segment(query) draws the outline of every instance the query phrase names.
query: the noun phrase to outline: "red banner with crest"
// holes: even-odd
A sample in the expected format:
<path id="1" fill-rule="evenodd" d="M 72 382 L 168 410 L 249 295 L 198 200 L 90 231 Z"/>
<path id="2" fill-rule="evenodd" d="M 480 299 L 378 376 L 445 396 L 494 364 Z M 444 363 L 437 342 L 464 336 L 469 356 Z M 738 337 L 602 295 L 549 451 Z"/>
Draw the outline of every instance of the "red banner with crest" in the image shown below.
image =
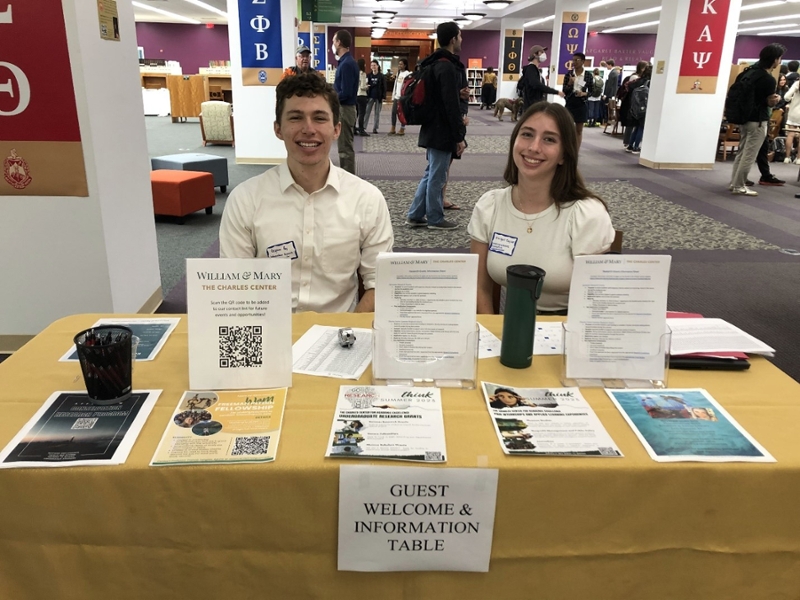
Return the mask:
<path id="1" fill-rule="evenodd" d="M 712 94 L 716 93 L 730 4 L 730 0 L 691 0 L 681 61 L 677 93 Z"/>

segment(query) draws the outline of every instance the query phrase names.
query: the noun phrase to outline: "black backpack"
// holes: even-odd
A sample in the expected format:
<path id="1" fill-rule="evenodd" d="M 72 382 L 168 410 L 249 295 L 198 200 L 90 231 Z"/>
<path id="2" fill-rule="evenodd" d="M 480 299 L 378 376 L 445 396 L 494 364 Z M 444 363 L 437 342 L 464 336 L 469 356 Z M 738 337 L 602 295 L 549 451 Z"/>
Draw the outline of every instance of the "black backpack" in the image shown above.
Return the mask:
<path id="1" fill-rule="evenodd" d="M 647 105 L 649 97 L 649 79 L 634 89 L 631 93 L 631 102 L 629 112 L 630 116 L 634 119 L 639 120 L 643 119 L 646 115 Z"/>
<path id="2" fill-rule="evenodd" d="M 725 116 L 728 122 L 734 124 L 744 124 L 748 122 L 757 109 L 755 97 L 755 83 L 761 69 L 750 67 L 739 74 L 727 94 L 725 104 Z"/>
<path id="3" fill-rule="evenodd" d="M 434 87 L 433 74 L 434 61 L 407 76 L 403 83 L 401 90 L 401 96 L 398 102 L 398 118 L 403 125 L 423 125 L 432 121 L 435 116 L 435 110 L 430 89 Z M 447 58 L 440 58 L 439 60 L 447 60 Z"/>

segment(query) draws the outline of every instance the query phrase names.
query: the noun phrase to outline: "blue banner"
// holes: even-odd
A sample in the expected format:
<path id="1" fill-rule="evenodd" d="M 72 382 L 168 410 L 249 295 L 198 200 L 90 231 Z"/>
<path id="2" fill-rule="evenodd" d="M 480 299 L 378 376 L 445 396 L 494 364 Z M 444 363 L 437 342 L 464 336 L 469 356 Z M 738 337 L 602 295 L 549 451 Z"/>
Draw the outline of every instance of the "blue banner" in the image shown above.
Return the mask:
<path id="1" fill-rule="evenodd" d="M 299 32 L 298 34 L 297 47 L 304 45 L 312 49 L 311 42 L 311 34 L 308 32 Z"/>
<path id="2" fill-rule="evenodd" d="M 325 31 L 314 34 L 313 56 L 312 67 L 317 70 L 324 71 L 327 69 L 327 56 L 328 52 L 326 39 L 327 37 Z"/>
<path id="3" fill-rule="evenodd" d="M 239 0 L 239 26 L 243 85 L 277 85 L 283 74 L 283 63 L 281 41 L 281 13 L 280 0 Z"/>

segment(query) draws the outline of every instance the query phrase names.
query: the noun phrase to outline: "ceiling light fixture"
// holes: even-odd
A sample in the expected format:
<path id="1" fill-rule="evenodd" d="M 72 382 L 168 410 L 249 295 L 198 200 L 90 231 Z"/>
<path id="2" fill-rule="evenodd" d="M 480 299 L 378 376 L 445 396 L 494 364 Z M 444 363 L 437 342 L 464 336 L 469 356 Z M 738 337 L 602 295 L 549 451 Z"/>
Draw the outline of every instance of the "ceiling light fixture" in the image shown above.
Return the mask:
<path id="1" fill-rule="evenodd" d="M 542 18 L 541 18 L 530 21 L 523 24 L 523 27 L 529 27 L 543 23 L 553 20 L 554 20 L 555 16 L 550 16 Z"/>
<path id="2" fill-rule="evenodd" d="M 183 0 L 198 7 L 203 9 L 217 14 L 227 19 L 229 14 L 217 8 L 199 0 Z"/>
<path id="3" fill-rule="evenodd" d="M 800 30 L 795 29 L 793 30 L 785 30 L 777 31 L 761 32 L 757 34 L 758 36 L 777 35 L 781 35 L 796 34 L 800 33 Z"/>
<path id="4" fill-rule="evenodd" d="M 608 29 L 600 33 L 612 33 L 642 28 L 653 26 L 657 26 L 660 21 L 653 21 L 649 22 L 631 25 L 619 27 Z"/>
<path id="5" fill-rule="evenodd" d="M 199 21 L 158 8 L 146 5 L 139 2 L 134 1 L 130 4 L 139 8 L 152 11 L 177 20 L 193 24 L 203 24 Z"/>
<path id="6" fill-rule="evenodd" d="M 791 14 L 793 15 L 788 15 L 776 17 L 753 19 L 738 22 L 740 26 L 746 24 L 763 23 L 777 21 L 783 21 L 800 18 L 800 14 Z"/>
<path id="7" fill-rule="evenodd" d="M 403 0 L 377 0 L 381 7 L 398 7 L 402 5 Z"/>
<path id="8" fill-rule="evenodd" d="M 620 0 L 598 0 L 594 2 L 592 2 L 589 6 L 590 10 L 618 2 Z"/>
<path id="9" fill-rule="evenodd" d="M 484 0 L 483 2 L 488 8 L 493 9 L 502 9 L 508 6 L 512 3 L 512 0 Z"/>
<path id="10" fill-rule="evenodd" d="M 382 38 L 386 31 L 386 29 L 382 28 L 373 28 L 371 33 L 371 37 L 375 39 L 377 39 Z"/>
<path id="11" fill-rule="evenodd" d="M 764 2 L 748 5 L 744 5 L 740 7 L 740 12 L 762 8 L 766 8 L 780 5 L 784 4 L 784 0 L 772 0 L 770 1 Z"/>
<path id="12" fill-rule="evenodd" d="M 485 13 L 473 12 L 466 12 L 461 15 L 471 21 L 478 21 L 485 17 L 486 15 Z"/>
<path id="13" fill-rule="evenodd" d="M 755 31 L 775 30 L 782 29 L 787 29 L 799 26 L 797 23 L 787 23 L 789 24 L 777 25 L 765 25 L 756 27 L 742 28 L 738 29 L 737 33 L 741 33 Z"/>
<path id="14" fill-rule="evenodd" d="M 657 13 L 661 11 L 661 6 L 655 7 L 638 11 L 634 11 L 626 14 L 615 16 L 591 22 L 587 24 L 590 27 L 609 22 L 628 19 L 647 14 Z"/>
<path id="15" fill-rule="evenodd" d="M 453 19 L 452 20 L 452 21 L 458 24 L 465 24 L 470 22 L 470 20 L 464 17 L 457 17 Z"/>
<path id="16" fill-rule="evenodd" d="M 397 15 L 397 11 L 384 10 L 383 9 L 379 10 L 372 11 L 376 17 L 388 19 L 391 19 Z"/>

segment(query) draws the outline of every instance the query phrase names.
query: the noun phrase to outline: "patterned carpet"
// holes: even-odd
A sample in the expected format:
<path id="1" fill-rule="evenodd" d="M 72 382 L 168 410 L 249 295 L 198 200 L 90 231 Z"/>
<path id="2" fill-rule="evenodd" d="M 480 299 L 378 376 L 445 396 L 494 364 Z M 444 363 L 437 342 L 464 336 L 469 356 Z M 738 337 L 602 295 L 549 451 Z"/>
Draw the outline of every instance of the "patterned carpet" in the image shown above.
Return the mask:
<path id="1" fill-rule="evenodd" d="M 381 153 L 386 154 L 401 153 L 405 154 L 416 153 L 424 154 L 426 150 L 417 146 L 418 138 L 417 134 L 410 131 L 404 136 L 375 135 L 363 139 L 363 152 L 370 153 Z M 479 136 L 469 136 L 468 141 L 469 154 L 494 154 L 507 155 L 509 147 L 509 135 L 481 135 Z M 474 125 L 470 125 L 471 131 Z"/>
<path id="2" fill-rule="evenodd" d="M 614 227 L 624 232 L 624 248 L 630 250 L 774 250 L 778 247 L 713 219 L 668 201 L 627 182 L 590 182 L 591 187 L 608 203 Z M 405 248 L 463 248 L 469 246 L 467 227 L 474 205 L 485 192 L 498 187 L 498 181 L 453 181 L 448 184 L 447 198 L 461 206 L 461 210 L 447 211 L 446 217 L 462 226 L 453 230 L 429 230 L 425 228 L 411 228 L 404 225 L 405 216 L 417 186 L 417 181 L 371 180 L 383 193 L 388 203 L 395 235 L 395 246 Z"/>

